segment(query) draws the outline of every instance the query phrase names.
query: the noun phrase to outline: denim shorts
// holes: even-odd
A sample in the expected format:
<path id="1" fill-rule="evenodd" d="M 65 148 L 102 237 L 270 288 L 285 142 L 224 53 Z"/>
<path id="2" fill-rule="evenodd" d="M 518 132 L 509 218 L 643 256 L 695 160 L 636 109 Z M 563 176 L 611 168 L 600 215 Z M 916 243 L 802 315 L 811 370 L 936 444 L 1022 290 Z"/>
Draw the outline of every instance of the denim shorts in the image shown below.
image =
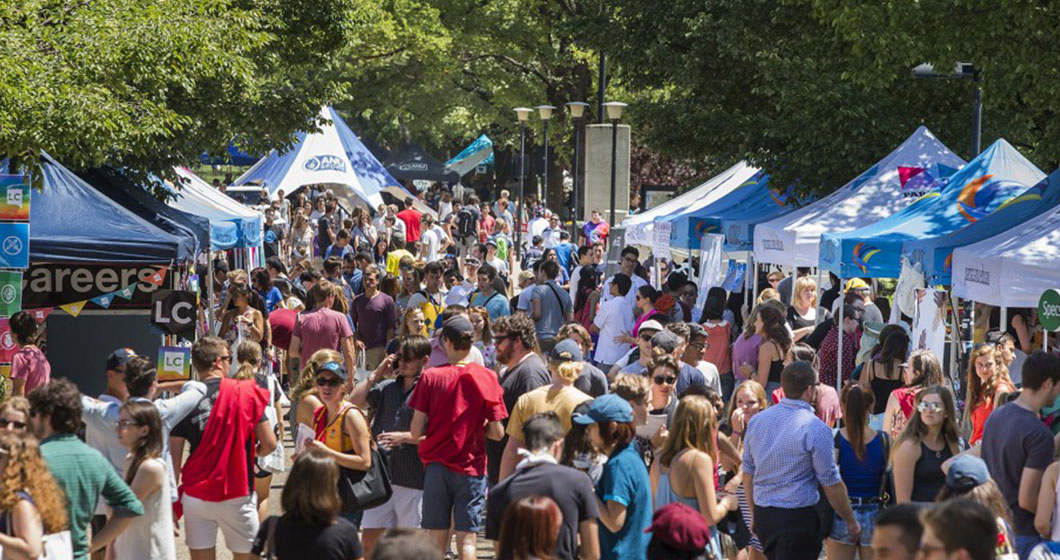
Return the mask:
<path id="1" fill-rule="evenodd" d="M 486 499 L 487 477 L 467 475 L 451 471 L 440 463 L 431 463 L 426 466 L 422 502 L 422 515 L 421 528 L 431 530 L 450 529 L 450 519 L 455 530 L 463 532 L 479 532 L 481 525 L 481 521 Z"/>
<path id="2" fill-rule="evenodd" d="M 834 516 L 834 523 L 829 538 L 843 544 L 852 545 L 857 545 L 866 547 L 870 546 L 875 524 L 875 520 L 880 511 L 880 504 L 875 503 L 871 504 L 851 504 L 856 519 L 861 528 L 860 540 L 858 544 L 851 541 L 846 522 L 836 513 Z"/>

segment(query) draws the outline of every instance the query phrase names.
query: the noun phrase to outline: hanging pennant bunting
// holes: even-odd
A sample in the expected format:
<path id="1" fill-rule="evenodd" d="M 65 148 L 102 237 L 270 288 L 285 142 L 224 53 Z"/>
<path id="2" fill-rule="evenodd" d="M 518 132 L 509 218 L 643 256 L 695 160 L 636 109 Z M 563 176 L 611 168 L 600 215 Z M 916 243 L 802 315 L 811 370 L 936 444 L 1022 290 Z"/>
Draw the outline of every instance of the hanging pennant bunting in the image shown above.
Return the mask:
<path id="1" fill-rule="evenodd" d="M 112 292 L 110 293 L 101 295 L 91 299 L 92 302 L 98 305 L 104 309 L 108 309 L 113 301 L 117 292 Z"/>
<path id="2" fill-rule="evenodd" d="M 169 267 L 163 267 L 153 274 L 143 280 L 146 282 L 152 284 L 156 286 L 161 286 L 164 280 Z"/>
<path id="3" fill-rule="evenodd" d="M 88 302 L 88 300 L 86 300 L 58 306 L 63 310 L 72 316 L 77 317 Z"/>
<path id="4" fill-rule="evenodd" d="M 28 311 L 38 323 L 43 323 L 54 309 L 52 306 L 47 308 L 33 309 Z"/>
<path id="5" fill-rule="evenodd" d="M 124 288 L 112 293 L 116 296 L 127 300 L 131 299 L 135 293 L 137 284 L 132 284 Z"/>

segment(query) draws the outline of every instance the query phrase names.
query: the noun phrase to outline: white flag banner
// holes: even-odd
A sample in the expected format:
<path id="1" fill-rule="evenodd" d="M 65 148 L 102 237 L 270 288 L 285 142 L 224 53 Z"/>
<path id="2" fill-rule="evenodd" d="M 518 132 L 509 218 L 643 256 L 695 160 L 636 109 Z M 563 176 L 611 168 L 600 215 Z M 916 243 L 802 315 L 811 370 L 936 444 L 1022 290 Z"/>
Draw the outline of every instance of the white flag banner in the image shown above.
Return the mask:
<path id="1" fill-rule="evenodd" d="M 703 308 L 709 289 L 713 287 L 722 286 L 727 271 L 722 267 L 725 236 L 720 234 L 705 234 L 701 240 L 701 245 L 699 287 L 696 307 Z"/>

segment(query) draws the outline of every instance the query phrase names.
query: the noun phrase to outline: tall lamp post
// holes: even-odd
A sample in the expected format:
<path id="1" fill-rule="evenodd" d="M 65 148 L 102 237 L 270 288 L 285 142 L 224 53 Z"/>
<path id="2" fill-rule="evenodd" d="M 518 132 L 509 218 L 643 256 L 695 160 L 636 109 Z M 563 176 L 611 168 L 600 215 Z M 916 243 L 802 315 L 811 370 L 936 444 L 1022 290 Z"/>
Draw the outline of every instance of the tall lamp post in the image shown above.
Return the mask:
<path id="1" fill-rule="evenodd" d="M 521 241 L 522 219 L 524 200 L 525 158 L 525 135 L 526 125 L 533 109 L 524 107 L 518 107 L 514 109 L 520 125 L 520 159 L 519 190 L 515 216 L 516 222 L 516 254 L 520 255 L 522 250 Z"/>
<path id="2" fill-rule="evenodd" d="M 547 206 L 544 199 L 548 196 L 547 192 L 548 178 L 548 128 L 549 122 L 556 107 L 549 105 L 541 105 L 536 107 L 543 125 L 543 161 L 542 184 L 542 189 L 538 197 L 538 203 Z"/>
<path id="3" fill-rule="evenodd" d="M 612 126 L 611 174 L 610 175 L 610 207 L 609 224 L 612 229 L 615 225 L 616 201 L 616 176 L 617 154 L 617 137 L 618 123 L 622 115 L 623 109 L 628 105 L 625 103 L 612 101 L 603 104 L 606 110 L 608 118 L 611 122 Z"/>
<path id="4" fill-rule="evenodd" d="M 589 104 L 585 102 L 570 102 L 566 104 L 570 111 L 574 126 L 574 153 L 573 176 L 573 185 L 571 211 L 571 239 L 577 243 L 577 228 L 579 200 L 580 144 L 581 122 L 585 111 Z"/>
<path id="5" fill-rule="evenodd" d="M 923 79 L 970 79 L 974 82 L 972 121 L 971 126 L 971 159 L 979 155 L 981 147 L 980 141 L 981 135 L 982 109 L 982 76 L 980 70 L 975 67 L 973 63 L 958 62 L 952 73 L 939 73 L 935 72 L 933 65 L 927 63 L 916 66 L 912 71 L 913 78 Z"/>

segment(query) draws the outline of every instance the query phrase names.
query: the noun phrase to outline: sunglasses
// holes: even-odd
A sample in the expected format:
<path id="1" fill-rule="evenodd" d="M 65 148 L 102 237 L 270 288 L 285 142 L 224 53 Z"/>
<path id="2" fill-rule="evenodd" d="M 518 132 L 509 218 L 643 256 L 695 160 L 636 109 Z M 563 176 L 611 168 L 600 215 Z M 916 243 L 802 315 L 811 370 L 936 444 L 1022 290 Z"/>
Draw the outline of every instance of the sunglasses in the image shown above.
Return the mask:
<path id="1" fill-rule="evenodd" d="M 667 384 L 674 384 L 678 378 L 675 376 L 666 376 L 658 375 L 653 378 L 655 383 L 660 385 Z"/>
<path id="2" fill-rule="evenodd" d="M 6 428 L 11 427 L 15 429 L 21 430 L 26 428 L 26 423 L 17 421 L 13 421 L 4 419 L 0 419 L 0 428 Z"/>
<path id="3" fill-rule="evenodd" d="M 340 379 L 335 377 L 326 377 L 322 376 L 316 378 L 316 385 L 319 387 L 336 387 L 340 386 L 344 382 Z"/>
<path id="4" fill-rule="evenodd" d="M 653 334 L 641 334 L 638 336 L 639 340 L 646 342 L 650 342 L 653 336 Z"/>
<path id="5" fill-rule="evenodd" d="M 140 425 L 136 422 L 131 420 L 121 420 L 116 424 L 121 428 L 128 428 L 138 426 Z"/>
<path id="6" fill-rule="evenodd" d="M 232 359 L 232 355 L 230 354 L 222 356 L 221 355 L 218 359 L 218 360 L 222 360 L 226 361 L 231 362 Z"/>
<path id="7" fill-rule="evenodd" d="M 929 412 L 938 413 L 944 411 L 944 406 L 942 403 L 932 402 L 922 402 L 917 405 L 917 410 L 920 412 Z"/>

